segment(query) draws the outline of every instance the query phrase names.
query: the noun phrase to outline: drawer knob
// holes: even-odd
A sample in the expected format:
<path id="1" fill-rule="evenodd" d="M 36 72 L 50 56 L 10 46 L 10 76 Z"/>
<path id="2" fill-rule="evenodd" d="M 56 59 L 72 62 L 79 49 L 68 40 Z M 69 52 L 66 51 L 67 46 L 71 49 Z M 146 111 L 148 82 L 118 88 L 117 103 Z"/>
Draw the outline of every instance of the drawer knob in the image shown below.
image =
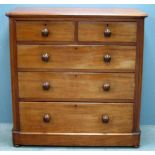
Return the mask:
<path id="1" fill-rule="evenodd" d="M 111 56 L 108 54 L 107 53 L 104 57 L 104 61 L 105 63 L 109 63 L 111 60 Z"/>
<path id="2" fill-rule="evenodd" d="M 109 83 L 105 83 L 103 86 L 103 90 L 105 91 L 109 91 L 110 89 L 110 84 Z"/>
<path id="3" fill-rule="evenodd" d="M 44 82 L 42 86 L 43 90 L 49 90 L 50 88 L 50 83 L 48 82 Z"/>
<path id="4" fill-rule="evenodd" d="M 111 30 L 107 27 L 106 26 L 104 33 L 105 38 L 106 37 L 110 37 L 112 33 L 111 34 Z"/>
<path id="5" fill-rule="evenodd" d="M 105 115 L 102 115 L 102 122 L 104 123 L 108 123 L 109 121 L 109 117 L 106 113 Z"/>
<path id="6" fill-rule="evenodd" d="M 49 57 L 48 53 L 46 53 L 42 55 L 42 61 L 47 62 L 49 61 Z"/>
<path id="7" fill-rule="evenodd" d="M 43 37 L 48 37 L 49 33 L 48 29 L 46 28 L 44 29 L 43 29 L 41 34 L 42 34 Z"/>
<path id="8" fill-rule="evenodd" d="M 51 119 L 51 118 L 49 114 L 44 114 L 43 119 L 43 120 L 45 123 L 49 123 Z"/>

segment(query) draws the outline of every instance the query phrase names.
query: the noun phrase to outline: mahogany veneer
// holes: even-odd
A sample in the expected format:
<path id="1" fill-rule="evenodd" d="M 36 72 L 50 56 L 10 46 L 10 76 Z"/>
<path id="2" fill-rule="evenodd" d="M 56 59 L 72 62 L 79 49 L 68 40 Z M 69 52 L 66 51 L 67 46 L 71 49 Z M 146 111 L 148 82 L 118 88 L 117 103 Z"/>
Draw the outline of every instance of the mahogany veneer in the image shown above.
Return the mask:
<path id="1" fill-rule="evenodd" d="M 76 146 L 132 146 L 137 147 L 140 143 L 140 129 L 139 125 L 140 115 L 141 93 L 142 73 L 143 44 L 144 18 L 148 15 L 141 11 L 132 9 L 105 9 L 59 8 L 18 8 L 6 14 L 10 20 L 10 39 L 12 90 L 13 120 L 13 141 L 14 145 L 41 145 Z"/>

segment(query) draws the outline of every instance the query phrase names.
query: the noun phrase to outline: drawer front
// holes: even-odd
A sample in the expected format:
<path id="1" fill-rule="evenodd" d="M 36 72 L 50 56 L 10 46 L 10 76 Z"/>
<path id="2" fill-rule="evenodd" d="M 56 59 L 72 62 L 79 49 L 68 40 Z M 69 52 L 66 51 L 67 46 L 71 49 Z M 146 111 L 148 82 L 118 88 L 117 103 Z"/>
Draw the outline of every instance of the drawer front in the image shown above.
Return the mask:
<path id="1" fill-rule="evenodd" d="M 20 114 L 20 130 L 23 132 L 40 132 L 64 133 L 62 132 L 71 133 L 104 133 L 109 132 L 107 133 L 128 132 L 132 132 L 133 116 L 133 104 L 129 103 L 124 103 L 126 104 L 120 103 L 116 104 L 110 103 L 81 103 L 55 102 L 57 103 L 51 102 L 20 102 L 19 106 Z"/>
<path id="2" fill-rule="evenodd" d="M 123 70 L 134 70 L 135 68 L 136 47 L 134 46 L 101 46 L 96 45 L 84 46 L 86 45 L 77 46 L 71 45 L 73 46 L 54 45 L 56 46 L 44 45 L 18 45 L 18 68 L 27 69 L 81 69 L 97 69 L 110 70 L 114 69 Z"/>
<path id="3" fill-rule="evenodd" d="M 43 21 L 20 21 L 16 23 L 17 39 L 19 41 L 73 41 L 74 39 L 74 23 L 72 22 L 61 22 Z"/>
<path id="4" fill-rule="evenodd" d="M 134 74 L 130 73 L 125 74 L 123 73 L 117 73 L 113 74 L 107 73 L 87 73 L 61 72 L 20 72 L 18 73 L 19 85 L 19 97 L 22 98 L 34 98 L 46 100 L 48 99 L 55 100 L 75 100 L 79 101 L 92 100 L 101 99 L 99 100 L 106 99 L 133 99 L 134 97 L 134 89 L 135 85 L 134 78 Z"/>
<path id="5" fill-rule="evenodd" d="M 79 27 L 78 31 L 79 41 L 89 41 L 114 42 L 136 42 L 137 26 L 138 25 L 134 22 L 107 22 L 109 23 L 103 22 L 79 22 Z"/>

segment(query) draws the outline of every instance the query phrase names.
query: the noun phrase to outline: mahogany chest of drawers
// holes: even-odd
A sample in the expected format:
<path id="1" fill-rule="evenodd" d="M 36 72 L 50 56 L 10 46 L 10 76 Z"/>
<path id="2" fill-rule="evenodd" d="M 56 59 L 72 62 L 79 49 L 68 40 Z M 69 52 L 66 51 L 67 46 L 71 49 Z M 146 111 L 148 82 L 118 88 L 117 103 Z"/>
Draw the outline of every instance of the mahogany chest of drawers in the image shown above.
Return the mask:
<path id="1" fill-rule="evenodd" d="M 6 14 L 10 20 L 10 38 L 11 60 L 12 86 L 13 118 L 13 141 L 14 145 L 46 145 L 69 146 L 139 146 L 140 140 L 140 130 L 139 126 L 141 97 L 142 68 L 143 44 L 144 18 L 148 15 L 140 11 L 129 9 L 109 9 L 47 8 L 18 8 L 13 11 Z"/>

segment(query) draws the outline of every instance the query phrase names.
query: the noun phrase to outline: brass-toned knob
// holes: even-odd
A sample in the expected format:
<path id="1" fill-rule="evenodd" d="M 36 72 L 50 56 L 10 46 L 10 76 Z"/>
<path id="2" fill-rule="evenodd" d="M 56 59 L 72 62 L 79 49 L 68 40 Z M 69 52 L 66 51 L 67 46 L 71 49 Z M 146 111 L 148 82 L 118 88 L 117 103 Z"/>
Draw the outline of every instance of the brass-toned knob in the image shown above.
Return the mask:
<path id="1" fill-rule="evenodd" d="M 111 60 L 111 56 L 108 54 L 107 53 L 104 57 L 104 61 L 105 63 L 109 63 Z"/>
<path id="2" fill-rule="evenodd" d="M 48 37 L 49 33 L 48 29 L 46 28 L 44 28 L 41 32 L 42 36 L 44 37 Z"/>
<path id="3" fill-rule="evenodd" d="M 49 90 L 50 88 L 50 83 L 46 81 L 47 82 L 44 82 L 42 86 L 43 90 Z"/>
<path id="4" fill-rule="evenodd" d="M 50 114 L 44 114 L 43 119 L 43 120 L 45 123 L 49 123 L 51 119 L 51 118 Z"/>
<path id="5" fill-rule="evenodd" d="M 43 54 L 41 58 L 43 60 L 41 61 L 48 62 L 49 61 L 49 57 L 48 53 L 44 53 L 46 54 Z"/>
<path id="6" fill-rule="evenodd" d="M 108 123 L 109 121 L 109 116 L 107 114 L 103 114 L 105 115 L 102 115 L 102 122 L 104 123 Z"/>
<path id="7" fill-rule="evenodd" d="M 110 84 L 109 83 L 105 83 L 103 86 L 103 90 L 105 91 L 109 91 L 110 89 Z"/>
<path id="8" fill-rule="evenodd" d="M 112 34 L 110 29 L 108 28 L 110 27 L 106 27 L 104 33 L 105 38 L 106 37 L 110 37 L 111 35 Z"/>

